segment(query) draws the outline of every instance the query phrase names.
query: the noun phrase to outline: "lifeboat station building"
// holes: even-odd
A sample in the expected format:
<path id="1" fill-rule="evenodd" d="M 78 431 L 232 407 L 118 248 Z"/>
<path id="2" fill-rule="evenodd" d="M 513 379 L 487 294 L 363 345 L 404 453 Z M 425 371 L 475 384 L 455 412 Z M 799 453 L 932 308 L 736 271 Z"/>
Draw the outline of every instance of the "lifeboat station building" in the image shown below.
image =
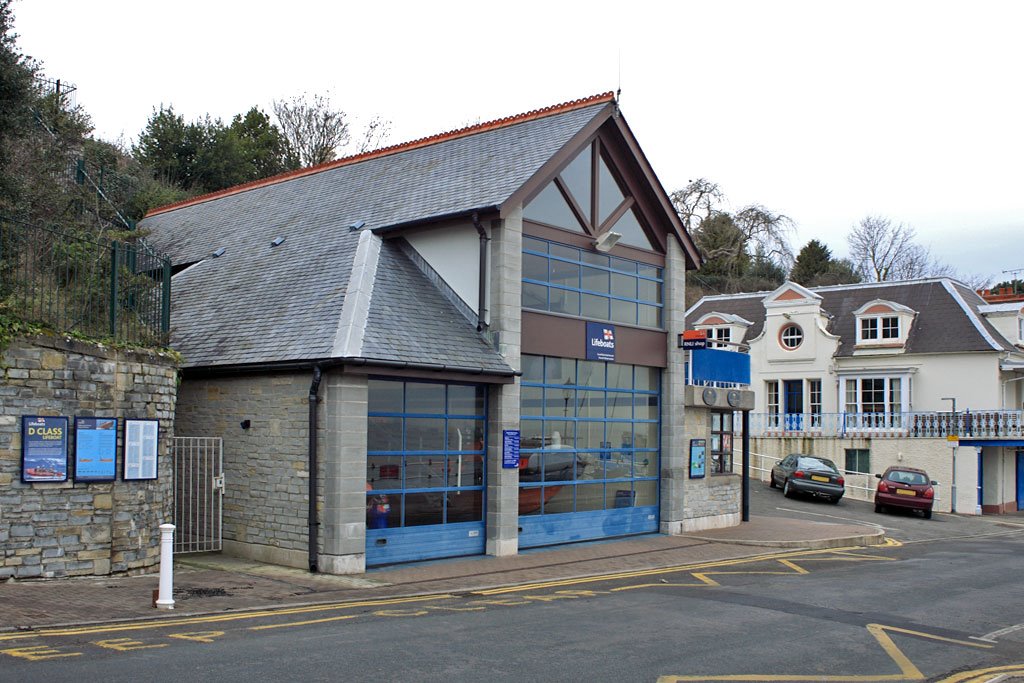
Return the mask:
<path id="1" fill-rule="evenodd" d="M 222 437 L 224 450 L 223 547 L 226 553 L 329 573 L 360 573 L 369 566 L 473 554 L 509 555 L 530 547 L 648 533 L 670 534 L 740 523 L 740 478 L 731 471 L 733 411 L 754 405 L 749 392 L 687 387 L 684 355 L 676 340 L 683 330 L 685 272 L 700 265 L 700 256 L 610 93 L 326 163 L 156 209 L 142 223 L 151 244 L 173 259 L 172 346 L 184 356 L 175 425 L 176 436 Z"/>

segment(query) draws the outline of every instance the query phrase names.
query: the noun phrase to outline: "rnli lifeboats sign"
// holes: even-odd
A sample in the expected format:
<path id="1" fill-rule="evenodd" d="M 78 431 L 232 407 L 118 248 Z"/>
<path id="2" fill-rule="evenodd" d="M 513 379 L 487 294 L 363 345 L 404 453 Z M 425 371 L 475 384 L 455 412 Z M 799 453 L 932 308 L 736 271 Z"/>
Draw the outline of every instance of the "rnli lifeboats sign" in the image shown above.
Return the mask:
<path id="1" fill-rule="evenodd" d="M 586 359 L 610 362 L 615 362 L 615 350 L 616 346 L 614 326 L 606 323 L 586 322 Z"/>
<path id="2" fill-rule="evenodd" d="M 22 416 L 22 482 L 62 482 L 68 480 L 68 421 L 67 417 Z"/>

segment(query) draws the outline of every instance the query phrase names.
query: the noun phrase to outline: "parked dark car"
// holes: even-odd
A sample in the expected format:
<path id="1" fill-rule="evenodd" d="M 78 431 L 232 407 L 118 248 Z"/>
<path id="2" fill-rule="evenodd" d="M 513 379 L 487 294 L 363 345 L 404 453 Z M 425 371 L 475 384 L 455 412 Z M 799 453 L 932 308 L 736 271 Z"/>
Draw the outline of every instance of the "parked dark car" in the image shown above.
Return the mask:
<path id="1" fill-rule="evenodd" d="M 894 466 L 888 468 L 884 473 L 875 475 L 879 480 L 874 499 L 876 513 L 882 512 L 887 508 L 901 508 L 920 511 L 925 519 L 931 519 L 935 492 L 933 487 L 938 483 L 930 479 L 924 470 L 908 467 Z"/>
<path id="2" fill-rule="evenodd" d="M 788 455 L 773 467 L 770 474 L 770 487 L 775 488 L 781 486 L 786 497 L 793 497 L 799 493 L 823 497 L 833 504 L 838 504 L 845 492 L 845 479 L 832 461 L 824 458 L 799 453 Z"/>

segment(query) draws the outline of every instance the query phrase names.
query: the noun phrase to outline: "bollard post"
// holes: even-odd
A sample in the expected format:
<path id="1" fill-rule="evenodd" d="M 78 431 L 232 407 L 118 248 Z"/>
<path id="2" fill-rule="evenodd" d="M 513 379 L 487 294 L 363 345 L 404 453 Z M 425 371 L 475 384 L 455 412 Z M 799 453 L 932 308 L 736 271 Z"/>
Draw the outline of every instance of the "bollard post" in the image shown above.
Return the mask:
<path id="1" fill-rule="evenodd" d="M 161 533 L 160 568 L 159 581 L 159 595 L 155 605 L 158 609 L 174 609 L 173 588 L 173 536 L 175 528 L 174 524 L 163 524 L 159 526 Z"/>

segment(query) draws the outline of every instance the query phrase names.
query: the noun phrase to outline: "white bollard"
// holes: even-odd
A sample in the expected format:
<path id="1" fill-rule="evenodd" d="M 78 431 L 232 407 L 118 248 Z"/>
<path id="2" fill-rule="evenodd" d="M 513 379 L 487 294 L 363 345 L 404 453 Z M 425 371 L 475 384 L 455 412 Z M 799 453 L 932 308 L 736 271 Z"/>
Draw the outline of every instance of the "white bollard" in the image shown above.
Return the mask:
<path id="1" fill-rule="evenodd" d="M 173 536 L 175 528 L 174 524 L 160 524 L 161 536 L 160 569 L 159 584 L 159 593 L 155 605 L 158 609 L 174 609 L 173 588 Z"/>

